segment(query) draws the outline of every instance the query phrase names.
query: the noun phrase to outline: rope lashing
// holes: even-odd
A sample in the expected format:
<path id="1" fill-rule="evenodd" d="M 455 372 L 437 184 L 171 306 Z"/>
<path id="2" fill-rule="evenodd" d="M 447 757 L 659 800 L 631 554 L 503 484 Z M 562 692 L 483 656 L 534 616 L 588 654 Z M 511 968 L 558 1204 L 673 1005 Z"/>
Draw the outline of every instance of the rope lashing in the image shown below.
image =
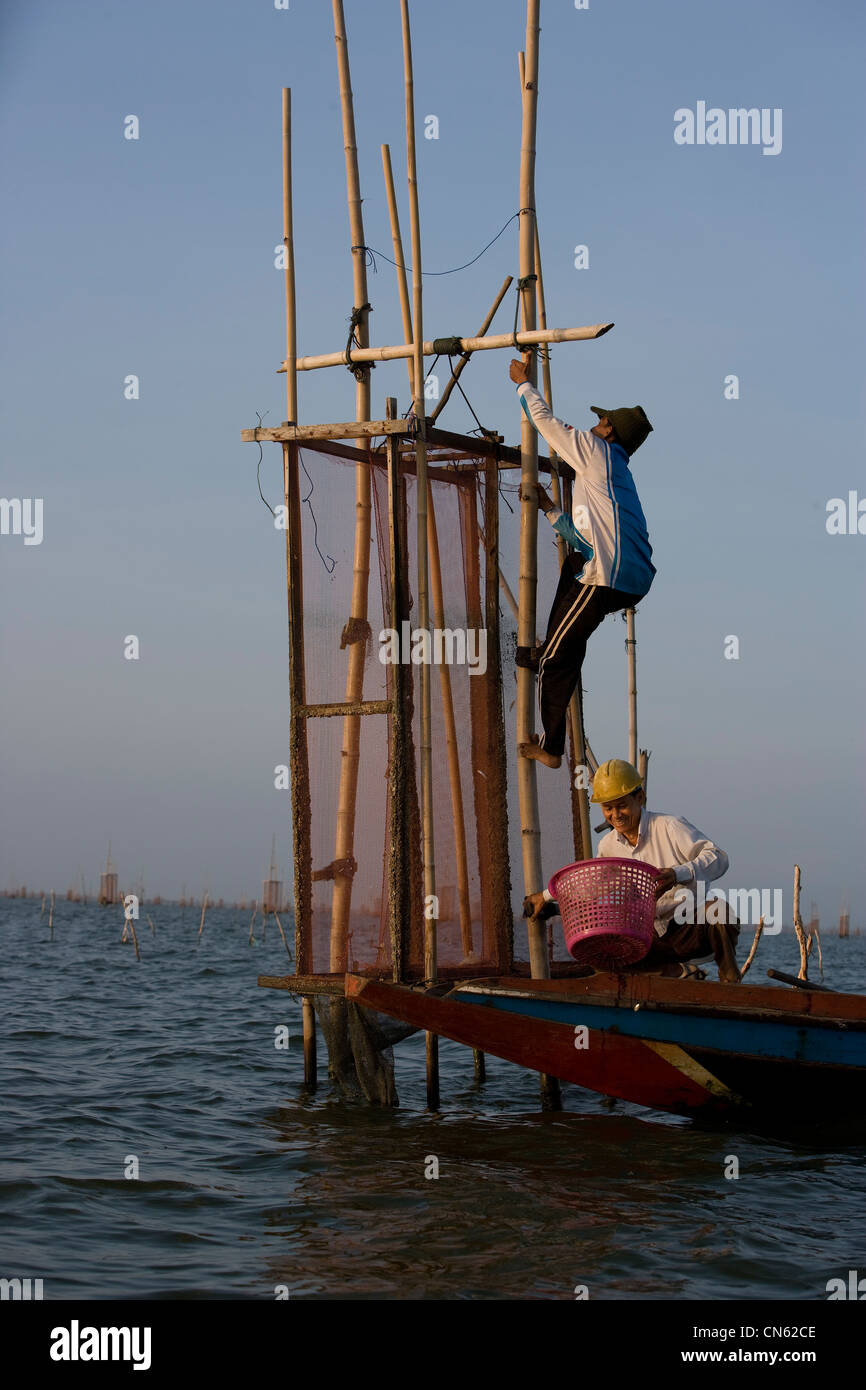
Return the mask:
<path id="1" fill-rule="evenodd" d="M 463 342 L 461 337 L 457 336 L 449 337 L 437 338 L 433 340 L 433 347 L 434 353 L 438 356 L 442 355 L 449 356 L 463 353 Z"/>
<path id="2" fill-rule="evenodd" d="M 372 629 L 366 620 L 351 616 L 343 629 L 341 636 L 340 645 L 341 650 L 348 646 L 361 642 L 366 642 L 372 638 Z"/>
<path id="3" fill-rule="evenodd" d="M 517 339 L 518 327 L 518 319 L 520 307 L 520 297 L 523 290 L 530 288 L 533 282 L 537 281 L 537 275 L 533 273 L 518 279 L 516 285 L 516 295 L 513 334 L 513 344 L 516 351 L 535 351 L 534 348 L 526 349 L 522 349 L 518 343 Z"/>
<path id="4" fill-rule="evenodd" d="M 371 304 L 367 303 L 359 307 L 354 307 L 351 314 L 349 331 L 345 353 L 345 365 L 359 383 L 364 380 L 373 363 L 354 363 L 351 359 L 351 353 L 353 346 L 361 346 L 357 336 L 357 330 L 363 319 L 364 314 L 372 310 Z"/>

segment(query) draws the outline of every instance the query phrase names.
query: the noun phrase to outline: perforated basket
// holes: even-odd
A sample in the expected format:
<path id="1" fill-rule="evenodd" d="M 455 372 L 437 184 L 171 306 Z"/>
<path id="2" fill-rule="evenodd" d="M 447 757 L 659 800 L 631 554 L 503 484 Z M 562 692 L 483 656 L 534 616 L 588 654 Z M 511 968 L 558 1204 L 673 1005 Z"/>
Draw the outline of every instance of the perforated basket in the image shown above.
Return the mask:
<path id="1" fill-rule="evenodd" d="M 655 885 L 660 871 L 641 861 L 616 858 L 603 858 L 573 863 L 559 870 L 551 878 L 547 888 L 558 903 L 568 951 L 578 963 L 606 970 L 614 970 L 641 960 L 648 952 L 653 940 L 656 902 Z"/>

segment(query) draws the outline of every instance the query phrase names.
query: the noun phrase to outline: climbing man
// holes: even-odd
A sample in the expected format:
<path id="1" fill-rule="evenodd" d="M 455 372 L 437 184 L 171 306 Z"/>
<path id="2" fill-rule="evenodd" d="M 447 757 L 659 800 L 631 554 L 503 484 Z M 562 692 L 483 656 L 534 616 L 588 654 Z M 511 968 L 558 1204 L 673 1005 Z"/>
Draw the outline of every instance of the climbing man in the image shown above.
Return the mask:
<path id="1" fill-rule="evenodd" d="M 538 671 L 538 696 L 543 734 L 519 745 L 520 754 L 557 769 L 564 753 L 567 709 L 580 677 L 588 639 L 607 614 L 633 606 L 648 593 L 655 574 L 646 523 L 628 462 L 653 429 L 641 406 L 612 409 L 591 408 L 600 419 L 590 430 L 580 431 L 556 418 L 529 379 L 529 353 L 521 361 L 511 360 L 510 377 L 517 385 L 522 408 L 549 445 L 574 473 L 572 519 L 565 519 L 539 486 L 536 500 L 550 523 L 566 537 L 571 547 L 562 568 L 543 643 L 537 661 L 532 649 L 518 648 L 518 664 Z"/>
<path id="2" fill-rule="evenodd" d="M 592 802 L 598 804 L 611 829 L 598 843 L 597 858 L 636 859 L 662 870 L 656 885 L 655 938 L 646 957 L 633 970 L 657 970 L 678 976 L 684 973 L 683 961 L 714 958 L 722 983 L 739 983 L 740 974 L 735 957 L 739 929 L 724 900 L 696 893 L 698 883 L 708 884 L 728 871 L 729 856 L 693 825 L 681 817 L 648 811 L 641 777 L 637 769 L 625 760 L 613 759 L 600 765 L 593 781 Z M 549 891 L 528 896 L 524 905 L 525 916 L 549 915 L 553 910 Z"/>

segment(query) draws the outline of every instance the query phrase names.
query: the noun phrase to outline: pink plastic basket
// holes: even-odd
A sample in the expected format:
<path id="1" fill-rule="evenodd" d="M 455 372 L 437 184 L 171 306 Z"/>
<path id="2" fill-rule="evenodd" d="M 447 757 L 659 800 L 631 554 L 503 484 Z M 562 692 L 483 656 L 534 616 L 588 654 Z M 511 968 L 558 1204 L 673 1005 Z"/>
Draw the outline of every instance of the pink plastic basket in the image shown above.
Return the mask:
<path id="1" fill-rule="evenodd" d="M 616 858 L 602 858 L 573 863 L 557 871 L 549 880 L 549 892 L 557 900 L 568 952 L 578 963 L 606 970 L 614 970 L 641 960 L 648 952 L 653 940 L 656 903 L 654 886 L 661 871 L 641 861 Z"/>

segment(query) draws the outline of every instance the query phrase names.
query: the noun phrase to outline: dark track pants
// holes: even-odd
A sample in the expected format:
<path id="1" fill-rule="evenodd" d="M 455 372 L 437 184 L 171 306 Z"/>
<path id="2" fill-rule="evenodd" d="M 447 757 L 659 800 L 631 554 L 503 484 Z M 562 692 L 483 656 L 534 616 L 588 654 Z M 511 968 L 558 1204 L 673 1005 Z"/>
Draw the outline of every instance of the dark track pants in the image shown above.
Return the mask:
<path id="1" fill-rule="evenodd" d="M 569 556 L 561 568 L 559 583 L 551 611 L 538 677 L 538 695 L 542 728 L 541 744 L 548 753 L 559 757 L 564 753 L 567 709 L 579 679 L 589 637 L 609 613 L 637 604 L 642 596 L 599 586 L 579 584 Z"/>

